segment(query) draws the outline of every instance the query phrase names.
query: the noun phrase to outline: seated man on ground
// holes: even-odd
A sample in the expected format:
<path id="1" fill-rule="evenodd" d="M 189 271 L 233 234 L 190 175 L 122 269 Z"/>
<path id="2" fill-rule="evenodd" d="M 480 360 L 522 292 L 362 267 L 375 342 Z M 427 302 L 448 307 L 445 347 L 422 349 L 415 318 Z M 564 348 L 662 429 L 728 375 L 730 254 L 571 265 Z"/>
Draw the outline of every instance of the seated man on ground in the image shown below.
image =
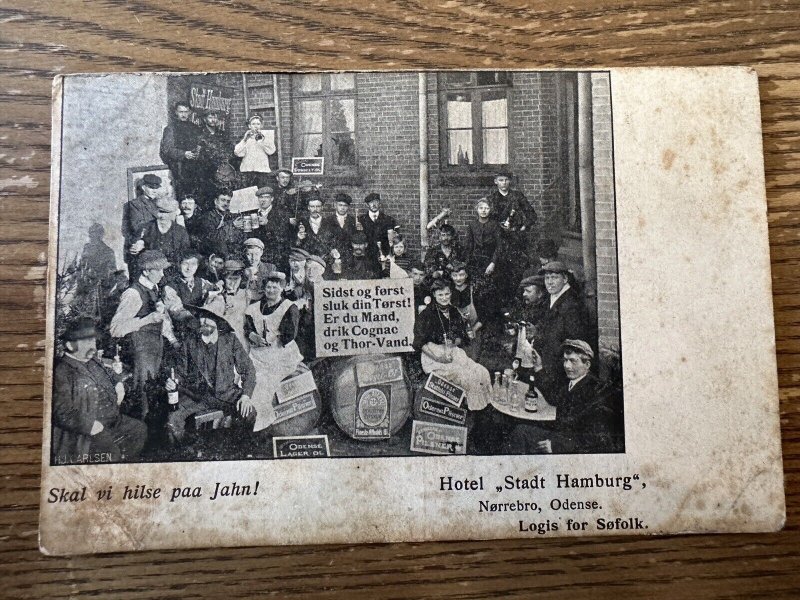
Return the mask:
<path id="1" fill-rule="evenodd" d="M 223 427 L 235 423 L 250 429 L 256 416 L 253 403 L 251 399 L 256 383 L 255 371 L 252 362 L 228 323 L 222 318 L 204 308 L 192 308 L 198 320 L 196 330 L 185 341 L 175 370 L 177 378 L 170 377 L 165 384 L 167 392 L 178 392 L 178 409 L 169 413 L 168 426 L 170 436 L 178 441 L 183 438 L 188 421 L 202 413 L 218 410 L 224 414 Z"/>

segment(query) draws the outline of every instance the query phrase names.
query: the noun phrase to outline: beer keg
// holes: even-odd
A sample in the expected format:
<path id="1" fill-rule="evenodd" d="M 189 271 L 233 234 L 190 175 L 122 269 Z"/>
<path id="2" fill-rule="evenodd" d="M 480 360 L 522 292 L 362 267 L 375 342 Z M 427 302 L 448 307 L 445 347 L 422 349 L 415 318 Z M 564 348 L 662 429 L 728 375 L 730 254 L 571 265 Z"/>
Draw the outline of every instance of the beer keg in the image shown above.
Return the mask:
<path id="1" fill-rule="evenodd" d="M 401 358 L 397 356 L 385 355 L 371 355 L 337 359 L 332 366 L 332 379 L 331 410 L 335 421 L 339 428 L 349 436 L 360 441 L 378 441 L 396 433 L 402 428 L 410 416 L 412 403 L 408 380 Z M 370 435 L 368 432 L 381 430 L 385 425 L 388 435 Z"/>

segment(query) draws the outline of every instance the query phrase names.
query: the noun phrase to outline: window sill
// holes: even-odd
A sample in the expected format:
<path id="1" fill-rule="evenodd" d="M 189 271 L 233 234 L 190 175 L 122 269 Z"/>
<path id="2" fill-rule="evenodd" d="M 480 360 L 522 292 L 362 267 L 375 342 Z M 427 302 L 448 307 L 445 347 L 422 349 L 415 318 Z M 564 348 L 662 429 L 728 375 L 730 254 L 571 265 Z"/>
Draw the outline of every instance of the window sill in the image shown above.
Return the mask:
<path id="1" fill-rule="evenodd" d="M 495 170 L 483 170 L 474 172 L 449 172 L 439 173 L 435 179 L 435 184 L 444 187 L 472 187 L 476 186 L 489 187 L 494 184 Z"/>
<path id="2" fill-rule="evenodd" d="M 325 184 L 329 186 L 349 186 L 360 187 L 363 182 L 363 177 L 360 173 L 354 172 L 352 173 L 331 173 L 323 175 L 322 179 Z"/>

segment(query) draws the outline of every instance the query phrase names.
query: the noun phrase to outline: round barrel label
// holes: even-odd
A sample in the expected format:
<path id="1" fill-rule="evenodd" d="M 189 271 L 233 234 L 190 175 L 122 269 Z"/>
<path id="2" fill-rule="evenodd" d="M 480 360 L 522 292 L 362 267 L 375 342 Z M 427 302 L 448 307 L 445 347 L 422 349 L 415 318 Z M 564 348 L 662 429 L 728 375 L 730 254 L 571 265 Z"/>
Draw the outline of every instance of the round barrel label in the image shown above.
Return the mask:
<path id="1" fill-rule="evenodd" d="M 376 388 L 372 388 L 365 391 L 360 397 L 357 409 L 360 420 L 367 426 L 379 426 L 385 419 L 388 412 L 388 400 L 386 394 L 381 390 Z"/>

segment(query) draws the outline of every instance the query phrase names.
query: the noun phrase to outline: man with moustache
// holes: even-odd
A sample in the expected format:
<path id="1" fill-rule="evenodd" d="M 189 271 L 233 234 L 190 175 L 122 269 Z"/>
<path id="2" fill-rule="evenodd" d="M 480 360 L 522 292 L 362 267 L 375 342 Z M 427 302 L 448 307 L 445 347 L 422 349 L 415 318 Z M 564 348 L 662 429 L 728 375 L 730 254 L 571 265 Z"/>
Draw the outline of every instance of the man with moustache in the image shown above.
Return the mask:
<path id="1" fill-rule="evenodd" d="M 209 293 L 204 308 L 225 319 L 230 325 L 243 347 L 249 351 L 249 345 L 244 330 L 245 312 L 250 303 L 248 291 L 242 287 L 242 275 L 244 268 L 243 262 L 231 259 L 224 262 L 224 285 L 220 291 L 215 290 Z"/>
<path id="2" fill-rule="evenodd" d="M 190 121 L 191 109 L 186 102 L 177 102 L 174 107 L 174 119 L 164 128 L 160 148 L 160 156 L 163 162 L 169 167 L 174 183 L 176 197 L 180 198 L 191 192 L 199 174 L 198 162 L 200 146 L 200 129 Z"/>
<path id="3" fill-rule="evenodd" d="M 174 221 L 178 211 L 178 204 L 170 198 L 164 197 L 157 201 L 158 212 L 156 220 L 145 226 L 141 242 L 144 249 L 161 251 L 173 266 L 180 262 L 182 252 L 190 248 L 191 244 L 188 233 L 185 228 Z"/>
<path id="4" fill-rule="evenodd" d="M 322 216 L 323 201 L 319 193 L 309 194 L 309 200 L 307 206 L 308 216 L 301 219 L 298 225 L 297 238 L 295 243 L 296 247 L 305 250 L 308 254 L 332 259 L 340 257 L 338 251 L 333 247 L 330 233 Z"/>
<path id="5" fill-rule="evenodd" d="M 298 195 L 297 189 L 293 184 L 293 175 L 290 169 L 285 168 L 281 168 L 276 172 L 275 179 L 274 194 L 275 206 L 280 210 L 290 216 L 294 217 L 298 209 L 297 205 Z"/>
<path id="6" fill-rule="evenodd" d="M 252 362 L 228 323 L 223 318 L 204 308 L 192 307 L 198 327 L 187 339 L 175 369 L 177 381 L 170 377 L 165 384 L 167 392 L 178 391 L 178 409 L 169 413 L 168 422 L 169 435 L 175 440 L 181 440 L 184 436 L 187 423 L 196 414 L 204 411 L 219 410 L 225 415 L 224 426 L 232 423 L 244 427 L 251 427 L 256 415 L 252 397 L 256 384 L 255 370 Z"/>
<path id="7" fill-rule="evenodd" d="M 88 318 L 81 318 L 68 325 L 63 337 L 65 348 L 65 355 L 58 360 L 54 370 L 52 413 L 52 459 L 55 464 L 70 464 L 90 462 L 120 462 L 136 460 L 144 446 L 147 430 L 144 423 L 120 413 L 119 406 L 124 396 L 124 387 L 119 375 L 108 371 L 96 357 L 96 339 L 98 335 L 92 320 Z"/>
<path id="8" fill-rule="evenodd" d="M 353 235 L 351 239 L 351 250 L 349 254 L 344 255 L 342 262 L 342 273 L 341 278 L 348 280 L 360 280 L 377 279 L 381 277 L 380 262 L 373 261 L 367 255 L 368 242 L 366 236 L 363 231 L 358 230 Z"/>

